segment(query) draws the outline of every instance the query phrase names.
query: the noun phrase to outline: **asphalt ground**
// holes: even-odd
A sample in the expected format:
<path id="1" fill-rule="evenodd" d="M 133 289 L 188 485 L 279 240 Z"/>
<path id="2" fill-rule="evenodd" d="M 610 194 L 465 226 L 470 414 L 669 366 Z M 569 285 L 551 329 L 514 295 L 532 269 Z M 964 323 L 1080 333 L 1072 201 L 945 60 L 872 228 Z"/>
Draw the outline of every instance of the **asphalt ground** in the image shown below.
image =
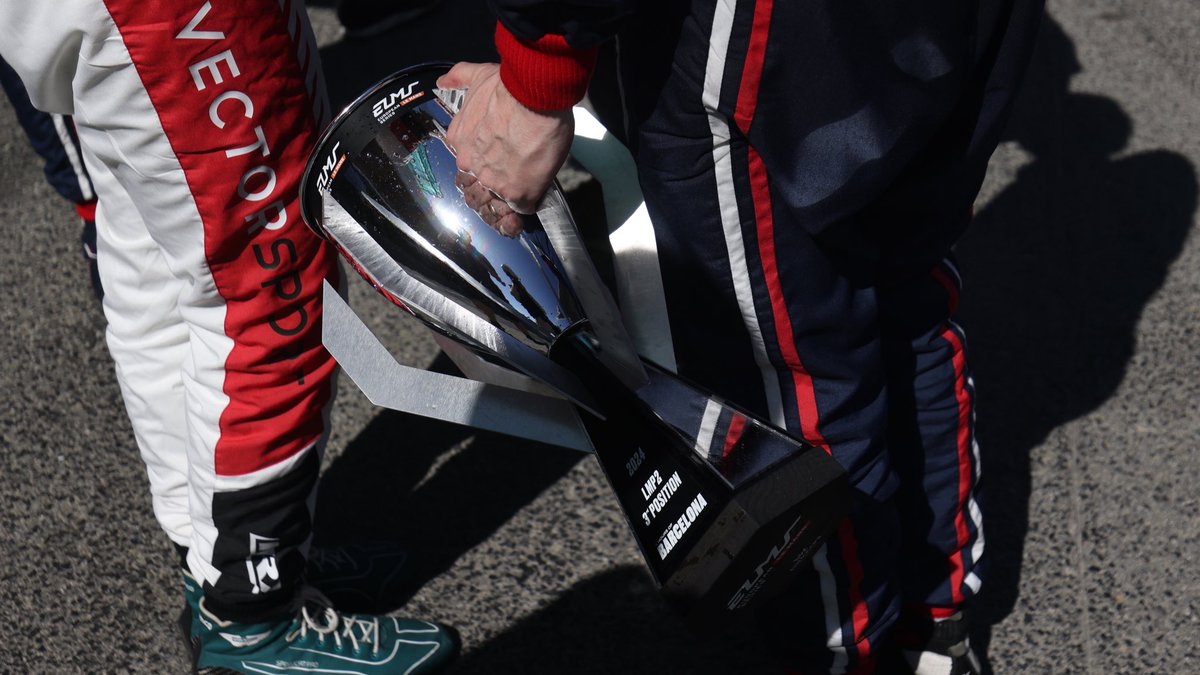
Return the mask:
<path id="1" fill-rule="evenodd" d="M 995 673 L 1200 673 L 1200 523 L 1200 404 L 1200 243 L 1197 239 L 1197 167 L 1200 163 L 1200 6 L 1192 0 L 1052 0 L 1024 97 L 977 204 L 977 222 L 958 250 L 966 285 L 961 318 L 970 338 L 979 398 L 978 428 L 986 474 L 986 538 L 993 569 L 976 608 L 976 638 Z M 326 543 L 387 540 L 404 543 L 410 596 L 400 613 L 449 621 L 461 629 L 466 649 L 455 673 L 771 673 L 751 636 L 706 641 L 691 636 L 657 598 L 597 466 L 589 457 L 377 410 L 343 377 L 320 487 L 316 539 Z M 187 672 L 173 624 L 182 600 L 170 548 L 152 518 L 146 484 L 103 340 L 104 320 L 87 284 L 74 213 L 50 190 L 9 109 L 0 110 L 0 218 L 7 241 L 0 254 L 0 673 Z M 370 40 L 344 41 L 329 7 L 313 6 L 333 100 L 344 102 L 385 74 L 419 60 L 488 58 L 490 26 L 482 2 L 451 0 L 419 22 Z M 351 299 L 370 326 L 403 361 L 423 368 L 445 365 L 423 330 L 355 282 Z"/>

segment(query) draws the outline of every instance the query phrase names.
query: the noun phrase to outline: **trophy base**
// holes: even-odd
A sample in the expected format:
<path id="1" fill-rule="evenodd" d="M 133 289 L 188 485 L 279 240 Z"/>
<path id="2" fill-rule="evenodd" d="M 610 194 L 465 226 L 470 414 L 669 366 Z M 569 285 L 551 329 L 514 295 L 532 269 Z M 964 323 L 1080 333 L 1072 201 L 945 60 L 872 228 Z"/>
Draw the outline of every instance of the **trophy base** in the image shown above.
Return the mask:
<path id="1" fill-rule="evenodd" d="M 823 450 L 791 437 L 647 362 L 648 383 L 636 393 L 622 387 L 600 366 L 581 357 L 582 349 L 567 357 L 564 349 L 555 354 L 582 375 L 607 415 L 605 421 L 584 412 L 581 416 L 595 448 L 595 453 L 664 599 L 698 632 L 730 622 L 785 589 L 849 510 L 849 489 L 843 468 Z"/>
<path id="2" fill-rule="evenodd" d="M 698 537 L 685 558 L 660 585 L 663 597 L 693 629 L 701 632 L 727 624 L 733 614 L 743 614 L 786 589 L 837 525 L 848 506 L 848 485 L 841 470 L 830 471 L 822 457 L 806 451 L 776 466 L 759 480 L 735 490 L 715 522 Z M 793 503 L 780 512 L 779 503 Z"/>

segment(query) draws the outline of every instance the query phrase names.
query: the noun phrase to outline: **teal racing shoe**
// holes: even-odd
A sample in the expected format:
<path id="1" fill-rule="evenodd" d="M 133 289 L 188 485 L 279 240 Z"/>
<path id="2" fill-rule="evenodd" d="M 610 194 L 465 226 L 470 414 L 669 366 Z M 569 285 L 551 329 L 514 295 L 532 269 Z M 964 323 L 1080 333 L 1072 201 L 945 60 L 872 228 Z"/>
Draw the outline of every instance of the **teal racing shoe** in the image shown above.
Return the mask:
<path id="1" fill-rule="evenodd" d="M 299 608 L 294 616 L 261 623 L 238 623 L 223 621 L 211 613 L 201 599 L 196 629 L 199 642 L 199 654 L 195 669 L 202 675 L 301 673 L 329 673 L 369 675 L 429 675 L 442 672 L 454 660 L 459 650 L 459 638 L 452 628 L 424 621 L 375 615 L 341 613 L 329 606 L 329 601 L 315 589 L 305 588 Z"/>
<path id="2" fill-rule="evenodd" d="M 317 589 L 339 609 L 360 614 L 385 614 L 401 606 L 412 588 L 407 551 L 393 543 L 378 543 L 313 546 L 309 553 L 306 571 L 307 583 Z M 203 586 L 188 570 L 182 569 L 182 575 L 185 604 L 177 620 L 177 624 L 192 672 L 194 672 L 199 652 L 199 605 L 203 595 Z"/>

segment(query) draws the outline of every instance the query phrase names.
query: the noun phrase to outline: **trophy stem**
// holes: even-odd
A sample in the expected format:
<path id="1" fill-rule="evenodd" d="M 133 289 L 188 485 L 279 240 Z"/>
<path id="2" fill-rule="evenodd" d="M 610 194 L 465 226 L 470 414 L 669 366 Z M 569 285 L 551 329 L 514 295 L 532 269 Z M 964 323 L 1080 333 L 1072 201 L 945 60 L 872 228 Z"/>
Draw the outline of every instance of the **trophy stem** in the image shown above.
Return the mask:
<path id="1" fill-rule="evenodd" d="M 679 545 L 710 526 L 728 500 L 729 488 L 693 450 L 688 440 L 656 414 L 653 409 L 622 384 L 596 355 L 597 345 L 584 324 L 562 335 L 549 351 L 551 359 L 577 374 L 595 397 L 606 419 L 602 420 L 585 412 L 580 415 L 592 439 L 597 460 L 618 497 L 649 567 L 660 585 L 666 584 L 689 547 Z"/>

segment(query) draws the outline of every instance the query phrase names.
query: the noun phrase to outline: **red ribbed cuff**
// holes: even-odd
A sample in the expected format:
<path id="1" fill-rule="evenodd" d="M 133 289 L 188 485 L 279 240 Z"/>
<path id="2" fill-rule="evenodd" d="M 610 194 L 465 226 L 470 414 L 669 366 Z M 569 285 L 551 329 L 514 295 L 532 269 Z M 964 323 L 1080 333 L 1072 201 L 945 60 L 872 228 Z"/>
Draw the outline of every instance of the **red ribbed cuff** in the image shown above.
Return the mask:
<path id="1" fill-rule="evenodd" d="M 579 50 L 572 48 L 563 36 L 546 34 L 534 42 L 523 41 L 511 33 L 498 22 L 495 37 L 496 46 L 501 58 L 500 76 L 505 86 L 515 99 L 531 110 L 543 112 L 558 111 L 570 108 L 584 97 L 597 58 L 598 48 Z"/>
<path id="2" fill-rule="evenodd" d="M 95 221 L 96 205 L 97 201 L 93 199 L 89 201 L 75 204 L 75 209 L 78 215 L 82 220 L 89 221 Z"/>

